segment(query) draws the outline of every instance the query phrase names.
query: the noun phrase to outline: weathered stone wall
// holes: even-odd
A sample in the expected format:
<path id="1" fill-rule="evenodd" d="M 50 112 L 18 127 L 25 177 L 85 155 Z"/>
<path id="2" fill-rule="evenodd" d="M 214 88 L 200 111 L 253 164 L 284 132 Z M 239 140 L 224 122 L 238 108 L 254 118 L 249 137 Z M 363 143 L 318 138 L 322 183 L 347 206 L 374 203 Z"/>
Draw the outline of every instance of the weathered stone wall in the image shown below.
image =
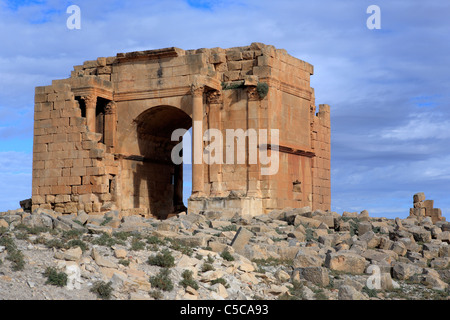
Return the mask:
<path id="1" fill-rule="evenodd" d="M 53 210 L 64 213 L 76 213 L 79 209 L 88 212 L 100 212 L 102 207 L 106 210 L 112 204 L 113 196 L 111 192 L 114 187 L 114 176 L 118 174 L 118 167 L 113 155 L 106 152 L 105 144 L 98 142 L 103 135 L 93 132 L 89 132 L 86 125 L 86 118 L 81 116 L 81 110 L 70 85 L 60 81 L 54 81 L 51 86 L 36 87 L 35 104 L 33 163 L 32 206 L 33 210 L 39 207 Z"/>
<path id="2" fill-rule="evenodd" d="M 259 160 L 255 165 L 248 162 L 250 149 L 261 145 L 245 146 L 246 163 L 193 165 L 193 192 L 189 204 L 190 212 L 214 209 L 229 209 L 245 215 L 253 215 L 279 208 L 308 206 L 325 210 L 330 208 L 330 121 L 328 105 L 320 105 L 317 114 L 310 78 L 314 68 L 309 64 L 291 56 L 285 51 L 258 42 L 245 47 L 186 50 L 172 48 L 116 54 L 117 56 L 87 61 L 74 68 L 69 79 L 54 81 L 52 86 L 36 88 L 36 107 L 33 176 L 33 207 L 51 208 L 66 213 L 76 213 L 78 209 L 98 213 L 116 206 L 124 212 L 162 217 L 182 209 L 182 168 L 170 162 L 170 151 L 176 142 L 170 141 L 171 132 L 178 128 L 189 129 L 194 121 L 201 121 L 201 134 L 208 129 L 220 129 L 225 139 L 227 129 L 279 129 L 279 141 L 280 159 L 278 174 L 262 175 L 260 170 L 264 167 Z M 224 142 L 223 155 L 227 153 L 227 146 Z M 268 91 L 261 90 L 266 84 Z"/>

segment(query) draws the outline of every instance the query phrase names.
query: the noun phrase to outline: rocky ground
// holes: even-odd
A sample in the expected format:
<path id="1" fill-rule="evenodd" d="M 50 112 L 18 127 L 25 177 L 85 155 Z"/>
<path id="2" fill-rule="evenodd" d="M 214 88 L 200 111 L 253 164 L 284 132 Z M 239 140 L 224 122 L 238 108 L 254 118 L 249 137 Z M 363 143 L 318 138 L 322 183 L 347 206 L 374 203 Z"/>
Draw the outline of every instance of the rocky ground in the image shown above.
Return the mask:
<path id="1" fill-rule="evenodd" d="M 103 216 L 87 214 L 81 211 L 75 216 L 64 216 L 50 210 L 39 209 L 31 214 L 20 209 L 0 213 L 0 300 L 33 300 L 158 299 L 227 300 L 264 299 L 349 300 L 372 299 L 449 299 L 450 267 L 450 222 L 432 223 L 430 217 L 419 220 L 415 218 L 402 219 L 370 218 L 367 211 L 338 214 L 334 212 L 314 211 L 307 208 L 278 210 L 248 219 L 226 216 L 218 212 L 207 212 L 203 214 L 181 214 L 163 221 L 135 216 L 122 217 L 119 211 L 110 211 Z"/>

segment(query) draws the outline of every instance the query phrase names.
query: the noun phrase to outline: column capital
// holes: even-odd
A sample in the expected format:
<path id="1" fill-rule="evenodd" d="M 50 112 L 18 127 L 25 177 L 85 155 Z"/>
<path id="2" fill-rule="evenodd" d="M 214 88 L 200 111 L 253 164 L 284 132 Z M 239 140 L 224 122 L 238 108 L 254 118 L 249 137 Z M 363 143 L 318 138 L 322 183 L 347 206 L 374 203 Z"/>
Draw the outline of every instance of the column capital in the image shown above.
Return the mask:
<path id="1" fill-rule="evenodd" d="M 87 108 L 91 108 L 96 106 L 97 98 L 94 94 L 87 94 L 89 95 L 82 96 L 81 99 L 83 99 Z"/>
<path id="2" fill-rule="evenodd" d="M 116 103 L 115 101 L 111 101 L 106 105 L 105 110 L 105 114 L 115 114 L 116 112 Z"/>
<path id="3" fill-rule="evenodd" d="M 222 95 L 221 91 L 216 90 L 212 90 L 207 92 L 207 103 L 210 104 L 218 104 L 222 103 Z"/>
<path id="4" fill-rule="evenodd" d="M 191 87 L 191 94 L 194 96 L 203 96 L 203 95 L 205 88 L 205 87 L 200 85 L 192 84 Z"/>

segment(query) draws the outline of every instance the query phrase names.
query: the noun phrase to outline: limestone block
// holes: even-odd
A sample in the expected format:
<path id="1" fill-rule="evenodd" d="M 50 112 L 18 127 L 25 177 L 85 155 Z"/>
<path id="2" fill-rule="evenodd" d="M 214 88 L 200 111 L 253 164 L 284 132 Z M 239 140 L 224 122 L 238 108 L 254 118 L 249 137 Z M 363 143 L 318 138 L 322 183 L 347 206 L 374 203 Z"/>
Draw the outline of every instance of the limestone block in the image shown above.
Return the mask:
<path id="1" fill-rule="evenodd" d="M 247 229 L 245 228 L 240 227 L 236 233 L 231 243 L 231 247 L 237 252 L 243 252 L 245 246 L 249 241 L 253 235 L 253 233 Z"/>

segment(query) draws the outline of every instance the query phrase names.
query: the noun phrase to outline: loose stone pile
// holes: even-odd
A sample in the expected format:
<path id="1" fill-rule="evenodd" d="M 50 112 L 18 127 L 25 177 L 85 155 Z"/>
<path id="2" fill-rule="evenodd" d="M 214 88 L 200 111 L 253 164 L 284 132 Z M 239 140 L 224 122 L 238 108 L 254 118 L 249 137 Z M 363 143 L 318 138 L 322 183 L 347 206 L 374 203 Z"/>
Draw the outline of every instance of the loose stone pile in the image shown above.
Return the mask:
<path id="1" fill-rule="evenodd" d="M 234 299 L 328 299 L 332 300 L 381 299 L 448 299 L 450 276 L 450 223 L 443 221 L 432 222 L 430 217 L 399 219 L 371 218 L 367 211 L 337 213 L 306 208 L 275 210 L 268 214 L 248 219 L 212 211 L 201 214 L 180 214 L 165 220 L 148 219 L 138 216 L 123 216 L 117 211 L 110 211 L 103 216 L 89 215 L 82 211 L 75 215 L 62 215 L 51 210 L 37 209 L 31 214 L 21 209 L 0 213 L 0 299 Z"/>

